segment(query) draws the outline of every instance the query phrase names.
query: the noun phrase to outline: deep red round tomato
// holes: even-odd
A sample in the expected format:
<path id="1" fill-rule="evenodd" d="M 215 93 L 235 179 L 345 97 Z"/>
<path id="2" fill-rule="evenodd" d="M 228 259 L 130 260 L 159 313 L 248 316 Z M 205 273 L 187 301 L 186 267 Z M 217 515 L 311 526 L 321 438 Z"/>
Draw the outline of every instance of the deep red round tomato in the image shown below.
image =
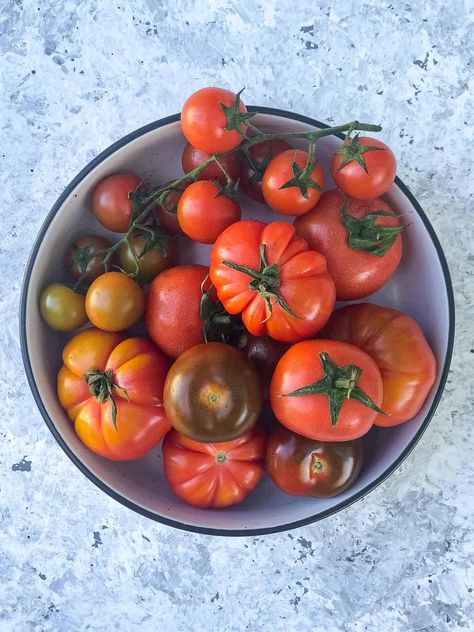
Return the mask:
<path id="1" fill-rule="evenodd" d="M 436 379 L 436 359 L 418 323 L 408 315 L 392 309 L 368 303 L 347 306 L 335 312 L 330 319 L 324 332 L 325 336 L 353 344 L 359 347 L 372 357 L 380 369 L 383 383 L 383 401 L 381 407 L 386 414 L 376 416 L 375 424 L 381 426 L 392 426 L 401 424 L 413 418 L 421 409 Z"/>
<path id="2" fill-rule="evenodd" d="M 368 296 L 383 287 L 396 270 L 400 262 L 402 254 L 402 227 L 396 215 L 382 199 L 363 201 L 348 198 L 338 190 L 324 192 L 316 207 L 304 215 L 295 220 L 294 225 L 298 234 L 306 240 L 311 248 L 323 254 L 326 258 L 328 270 L 334 282 L 338 300 L 353 300 Z"/>
<path id="3" fill-rule="evenodd" d="M 221 508 L 240 503 L 250 492 L 254 490 L 264 475 L 264 467 L 266 436 L 262 429 L 255 427 L 251 431 L 235 440 L 221 443 L 205 443 L 194 441 L 172 430 L 166 435 L 162 445 L 165 475 L 173 491 L 182 499 L 192 505 L 203 508 Z"/>
<path id="4" fill-rule="evenodd" d="M 335 442 L 352 440 L 360 437 L 369 431 L 380 411 L 383 393 L 381 374 L 375 362 L 367 353 L 352 345 L 331 340 L 308 340 L 294 345 L 282 357 L 275 370 L 270 389 L 270 399 L 272 408 L 279 421 L 289 429 L 303 436 L 321 441 Z"/>
<path id="5" fill-rule="evenodd" d="M 260 379 L 254 366 L 236 348 L 218 342 L 195 345 L 183 353 L 171 367 L 166 382 L 164 392 L 164 404 L 167 415 L 174 428 L 186 436 L 196 441 L 211 442 L 230 441 L 249 431 L 256 423 L 261 413 L 262 399 Z"/>
<path id="6" fill-rule="evenodd" d="M 361 200 L 370 200 L 381 196 L 388 191 L 395 179 L 397 167 L 395 156 L 388 146 L 375 138 L 357 136 L 345 142 L 333 157 L 332 166 L 332 174 L 337 186 L 349 196 Z"/>
<path id="7" fill-rule="evenodd" d="M 265 202 L 262 191 L 262 178 L 272 158 L 285 151 L 291 149 L 291 145 L 282 139 L 274 139 L 261 142 L 250 147 L 249 152 L 250 159 L 246 158 L 243 164 L 240 175 L 240 186 L 247 195 L 256 201 L 261 203 Z"/>
<path id="8" fill-rule="evenodd" d="M 159 274 L 151 283 L 147 297 L 146 322 L 148 333 L 152 339 L 168 356 L 175 358 L 194 345 L 204 342 L 203 323 L 200 314 L 200 308 L 203 284 L 208 276 L 208 268 L 201 265 L 191 265 L 173 267 Z"/>
<path id="9" fill-rule="evenodd" d="M 275 222 L 268 225 L 254 220 L 246 220 L 231 225 L 217 239 L 211 254 L 210 278 L 225 309 L 232 314 L 242 313 L 243 323 L 251 333 L 258 336 L 266 334 L 281 342 L 293 342 L 313 336 L 320 330 L 331 314 L 335 300 L 335 291 L 333 282 L 327 271 L 325 259 L 320 253 L 309 251 L 306 241 L 296 235 L 294 227 L 286 222 Z"/>
<path id="10" fill-rule="evenodd" d="M 163 203 L 156 206 L 154 210 L 154 214 L 157 221 L 166 228 L 173 233 L 182 234 L 182 231 L 179 225 L 177 214 L 177 209 L 179 200 L 183 192 L 188 184 L 182 183 L 168 192 Z"/>
<path id="11" fill-rule="evenodd" d="M 318 441 L 301 436 L 290 431 L 284 427 L 279 426 L 270 434 L 267 445 L 266 466 L 269 474 L 276 486 L 285 493 L 298 496 L 309 496 L 321 498 L 333 497 L 343 492 L 353 485 L 359 475 L 363 460 L 363 449 L 360 441 L 352 441 L 332 443 Z"/>
<path id="12" fill-rule="evenodd" d="M 142 181 L 140 177 L 132 173 L 116 173 L 105 178 L 97 184 L 93 192 L 92 201 L 92 210 L 98 221 L 104 226 L 110 230 L 117 232 L 126 232 L 129 227 L 132 214 L 132 202 L 129 195 L 137 190 Z"/>
<path id="13" fill-rule="evenodd" d="M 100 455 L 113 460 L 127 460 L 140 458 L 157 444 L 170 427 L 163 408 L 163 387 L 168 367 L 165 357 L 150 341 L 142 338 L 127 338 L 121 333 L 112 333 L 93 328 L 78 334 L 68 342 L 63 351 L 63 365 L 59 372 L 57 385 L 60 404 L 65 408 L 70 419 L 74 422 L 76 432 L 85 445 Z"/>
<path id="14" fill-rule="evenodd" d="M 207 244 L 214 243 L 218 236 L 229 226 L 241 219 L 241 209 L 237 202 L 222 194 L 219 184 L 209 181 L 197 181 L 187 187 L 178 202 L 178 221 L 182 231 L 192 239 L 199 242 Z"/>
<path id="15" fill-rule="evenodd" d="M 290 149 L 279 154 L 272 159 L 264 173 L 262 183 L 262 192 L 266 202 L 272 209 L 285 215 L 297 216 L 305 213 L 315 206 L 321 196 L 325 181 L 323 169 L 319 163 L 314 164 L 309 174 L 303 175 L 308 161 L 308 153 L 302 150 Z"/>
<path id="16" fill-rule="evenodd" d="M 227 181 L 226 173 L 232 179 L 236 179 L 239 175 L 241 167 L 241 162 L 239 153 L 236 152 L 222 156 L 219 160 L 222 168 L 217 163 L 212 163 L 205 168 L 200 174 L 197 180 L 212 180 L 225 184 Z M 182 165 L 184 173 L 186 174 L 198 167 L 211 157 L 211 154 L 196 148 L 187 143 L 183 151 L 182 158 Z"/>
<path id="17" fill-rule="evenodd" d="M 245 105 L 235 93 L 225 89 L 210 87 L 201 89 L 191 95 L 184 104 L 181 114 L 181 125 L 183 133 L 191 145 L 210 154 L 231 151 L 240 144 L 247 129 L 245 118 L 240 115 L 247 113 Z"/>

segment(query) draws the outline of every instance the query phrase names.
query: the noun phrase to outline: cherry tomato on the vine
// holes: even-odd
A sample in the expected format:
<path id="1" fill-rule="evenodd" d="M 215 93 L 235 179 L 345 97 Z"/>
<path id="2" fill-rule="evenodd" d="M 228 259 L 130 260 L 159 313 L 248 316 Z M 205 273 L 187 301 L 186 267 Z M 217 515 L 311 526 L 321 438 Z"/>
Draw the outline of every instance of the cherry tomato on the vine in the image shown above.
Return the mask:
<path id="1" fill-rule="evenodd" d="M 250 159 L 246 158 L 244 159 L 240 175 L 240 185 L 245 193 L 254 200 L 261 203 L 265 202 L 262 191 L 262 178 L 272 158 L 285 151 L 291 149 L 291 145 L 282 139 L 268 140 L 252 145 L 249 150 L 249 155 Z"/>
<path id="2" fill-rule="evenodd" d="M 110 241 L 98 235 L 83 235 L 74 240 L 66 256 L 66 264 L 75 280 L 81 280 L 81 283 L 88 284 L 106 271 L 103 263 L 106 253 L 105 251 L 113 245 Z M 113 263 L 115 258 L 113 256 L 108 266 L 110 267 Z"/>
<path id="3" fill-rule="evenodd" d="M 145 298 L 143 290 L 132 278 L 120 272 L 107 272 L 96 279 L 89 288 L 86 295 L 86 312 L 92 324 L 103 330 L 111 332 L 117 332 L 128 328 L 141 318 L 145 309 Z"/>
<path id="4" fill-rule="evenodd" d="M 232 179 L 238 178 L 240 172 L 241 164 L 240 155 L 236 152 L 224 155 L 218 161 L 222 165 L 222 169 L 217 163 L 212 163 L 205 168 L 199 175 L 198 180 L 212 180 L 225 184 L 228 180 L 226 174 Z M 186 174 L 198 167 L 210 158 L 212 155 L 187 143 L 183 151 L 182 158 L 182 165 L 184 173 Z"/>
<path id="5" fill-rule="evenodd" d="M 93 192 L 92 199 L 92 210 L 98 221 L 104 226 L 110 230 L 116 232 L 126 232 L 129 227 L 132 215 L 132 201 L 130 198 L 130 194 L 136 191 L 142 182 L 141 178 L 135 174 L 131 173 L 116 173 L 105 178 L 97 184 Z"/>
<path id="6" fill-rule="evenodd" d="M 176 187 L 173 187 L 167 194 L 163 203 L 158 205 L 154 209 L 154 215 L 157 221 L 167 229 L 176 234 L 182 234 L 177 217 L 177 210 L 179 199 L 190 182 L 182 183 Z"/>
<path id="7" fill-rule="evenodd" d="M 71 331 L 80 327 L 86 324 L 88 320 L 85 308 L 85 296 L 67 286 L 59 283 L 48 285 L 43 291 L 40 298 L 40 311 L 42 316 L 49 326 L 54 329 L 60 331 Z"/>
<path id="8" fill-rule="evenodd" d="M 140 283 L 148 283 L 152 280 L 161 272 L 165 269 L 171 267 L 176 264 L 177 258 L 177 245 L 175 239 L 171 239 L 164 236 L 159 236 L 150 244 L 150 236 L 145 233 L 135 232 L 129 238 L 128 242 L 122 242 L 119 251 L 120 266 L 127 274 L 132 275 Z"/>

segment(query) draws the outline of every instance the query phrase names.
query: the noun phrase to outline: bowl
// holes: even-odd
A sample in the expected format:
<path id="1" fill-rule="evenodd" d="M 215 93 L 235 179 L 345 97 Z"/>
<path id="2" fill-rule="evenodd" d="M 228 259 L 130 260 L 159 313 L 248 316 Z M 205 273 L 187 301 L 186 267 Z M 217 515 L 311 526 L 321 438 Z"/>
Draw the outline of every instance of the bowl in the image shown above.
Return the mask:
<path id="1" fill-rule="evenodd" d="M 451 280 L 444 255 L 435 233 L 420 205 L 398 177 L 385 198 L 410 225 L 404 236 L 404 256 L 396 273 L 385 287 L 367 300 L 405 311 L 420 323 L 437 359 L 437 379 L 420 413 L 412 421 L 396 427 L 371 429 L 366 442 L 366 460 L 360 476 L 354 485 L 341 495 L 327 499 L 292 497 L 280 492 L 266 476 L 258 488 L 241 505 L 219 510 L 201 510 L 186 504 L 174 495 L 164 478 L 160 445 L 140 460 L 129 462 L 111 462 L 93 453 L 81 443 L 56 397 L 56 375 L 61 363 L 61 350 L 70 336 L 53 331 L 43 322 L 38 307 L 40 291 L 52 281 L 68 281 L 63 261 L 66 249 L 77 235 L 92 232 L 117 237 L 99 226 L 90 210 L 91 193 L 95 184 L 104 177 L 119 170 L 132 170 L 154 183 L 162 183 L 181 175 L 181 153 L 185 143 L 180 129 L 179 114 L 158 120 L 122 138 L 91 161 L 65 189 L 47 216 L 36 240 L 25 273 L 21 299 L 20 329 L 22 354 L 29 383 L 42 416 L 60 446 L 83 473 L 102 490 L 134 511 L 165 524 L 190 531 L 221 535 L 253 535 L 276 532 L 304 525 L 331 515 L 364 496 L 388 477 L 409 454 L 426 429 L 440 400 L 448 373 L 454 337 L 454 306 Z M 266 131 L 306 131 L 327 126 L 310 118 L 271 108 L 251 107 L 258 113 L 252 121 Z M 342 140 L 331 135 L 318 141 L 318 155 L 328 176 L 330 157 Z M 244 216 L 268 221 L 283 220 L 249 199 L 244 205 Z M 206 262 L 210 247 L 191 243 L 182 254 L 182 262 Z M 326 188 L 332 188 L 330 178 Z"/>

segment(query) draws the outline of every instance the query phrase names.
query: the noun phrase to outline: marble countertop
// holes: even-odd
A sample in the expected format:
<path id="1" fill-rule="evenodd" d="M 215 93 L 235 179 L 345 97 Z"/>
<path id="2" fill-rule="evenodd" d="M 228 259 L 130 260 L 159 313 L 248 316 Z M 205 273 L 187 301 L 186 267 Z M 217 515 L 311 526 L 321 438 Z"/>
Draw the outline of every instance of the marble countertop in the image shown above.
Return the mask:
<path id="1" fill-rule="evenodd" d="M 1 218 L 0 345 L 0 631 L 152 630 L 233 631 L 434 632 L 474 630 L 473 589 L 473 369 L 473 148 L 472 38 L 474 26 L 471 1 L 381 2 L 377 0 L 303 3 L 286 0 L 141 1 L 105 0 L 5 0 L 0 17 L 0 207 Z M 383 136 L 399 157 L 399 173 L 423 205 L 444 246 L 454 282 L 457 313 L 457 337 L 452 367 L 443 401 L 422 440 L 401 468 L 368 497 L 325 521 L 289 533 L 238 539 L 203 536 L 173 530 L 132 513 L 102 493 L 75 468 L 47 430 L 31 396 L 21 363 L 17 315 L 21 280 L 30 248 L 46 213 L 67 183 L 89 160 L 115 140 L 146 123 L 179 110 L 185 96 L 204 84 L 246 89 L 247 102 L 297 111 L 323 121 L 374 120 L 385 124 Z"/>

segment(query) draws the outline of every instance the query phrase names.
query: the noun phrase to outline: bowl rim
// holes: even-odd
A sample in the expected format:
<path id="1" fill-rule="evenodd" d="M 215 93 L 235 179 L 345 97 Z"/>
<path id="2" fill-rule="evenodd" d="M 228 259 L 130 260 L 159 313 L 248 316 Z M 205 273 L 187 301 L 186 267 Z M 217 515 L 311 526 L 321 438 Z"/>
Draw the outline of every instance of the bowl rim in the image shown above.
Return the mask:
<path id="1" fill-rule="evenodd" d="M 47 215 L 35 240 L 26 265 L 21 291 L 20 306 L 20 343 L 23 362 L 29 385 L 36 403 L 45 422 L 55 439 L 67 455 L 83 474 L 101 490 L 129 509 L 155 521 L 181 530 L 208 535 L 229 536 L 256 536 L 276 533 L 297 528 L 319 521 L 336 513 L 360 500 L 387 479 L 401 464 L 413 450 L 428 426 L 437 408 L 443 393 L 449 370 L 453 351 L 455 324 L 455 313 L 453 287 L 447 262 L 437 235 L 422 208 L 407 186 L 396 176 L 395 183 L 406 196 L 420 217 L 434 245 L 442 270 L 447 294 L 449 323 L 446 356 L 439 383 L 431 405 L 418 431 L 396 460 L 379 476 L 364 488 L 343 501 L 320 513 L 299 520 L 270 527 L 234 529 L 213 528 L 187 524 L 143 508 L 114 490 L 92 472 L 74 453 L 64 439 L 47 412 L 35 380 L 28 352 L 26 324 L 26 309 L 30 278 L 37 254 L 50 223 L 69 196 L 83 179 L 94 169 L 108 157 L 131 142 L 150 132 L 180 120 L 180 113 L 157 120 L 139 128 L 116 141 L 90 161 L 71 181 L 58 198 Z M 276 116 L 305 123 L 318 128 L 328 128 L 329 126 L 313 118 L 277 108 L 254 106 L 248 106 L 248 111 Z M 340 133 L 337 137 L 344 139 Z"/>

